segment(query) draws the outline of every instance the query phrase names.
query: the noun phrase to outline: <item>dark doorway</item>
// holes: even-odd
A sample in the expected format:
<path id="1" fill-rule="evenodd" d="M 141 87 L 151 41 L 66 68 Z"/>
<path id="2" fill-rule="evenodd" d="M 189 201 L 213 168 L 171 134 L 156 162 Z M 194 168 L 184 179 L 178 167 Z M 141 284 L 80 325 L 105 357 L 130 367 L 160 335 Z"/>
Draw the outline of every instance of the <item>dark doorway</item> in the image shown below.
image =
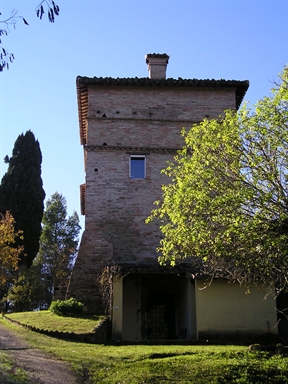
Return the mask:
<path id="1" fill-rule="evenodd" d="M 146 321 L 147 327 L 146 326 L 147 336 L 147 340 L 160 340 L 175 339 L 176 335 L 175 328 L 176 330 L 175 311 L 175 302 L 174 298 L 172 294 L 164 293 L 157 293 L 155 294 L 150 294 L 147 299 L 147 317 Z"/>

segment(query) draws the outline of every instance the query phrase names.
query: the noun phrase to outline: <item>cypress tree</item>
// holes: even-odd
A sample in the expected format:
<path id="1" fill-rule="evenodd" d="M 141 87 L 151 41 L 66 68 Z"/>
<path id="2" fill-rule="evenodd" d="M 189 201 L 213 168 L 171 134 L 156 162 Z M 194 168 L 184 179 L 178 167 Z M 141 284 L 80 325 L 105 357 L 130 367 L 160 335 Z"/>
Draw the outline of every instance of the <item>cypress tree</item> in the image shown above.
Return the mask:
<path id="1" fill-rule="evenodd" d="M 29 268 L 37 254 L 39 249 L 39 241 L 41 233 L 41 224 L 44 208 L 44 201 L 45 195 L 41 175 L 41 170 L 42 156 L 39 143 L 35 138 L 34 134 L 30 130 L 23 134 L 19 135 L 15 142 L 11 158 L 5 157 L 5 161 L 9 164 L 8 169 L 2 179 L 0 187 L 0 212 L 5 213 L 8 209 L 15 220 L 15 230 L 23 230 L 23 240 L 19 240 L 20 244 L 15 245 L 24 245 L 24 250 L 20 257 L 19 265 L 23 265 Z"/>

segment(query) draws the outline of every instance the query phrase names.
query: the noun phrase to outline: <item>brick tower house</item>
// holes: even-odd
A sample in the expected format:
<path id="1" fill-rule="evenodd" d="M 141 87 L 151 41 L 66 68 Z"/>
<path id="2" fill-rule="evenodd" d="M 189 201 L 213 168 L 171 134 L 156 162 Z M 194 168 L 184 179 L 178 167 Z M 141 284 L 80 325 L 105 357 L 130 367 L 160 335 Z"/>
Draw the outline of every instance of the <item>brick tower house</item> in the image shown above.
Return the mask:
<path id="1" fill-rule="evenodd" d="M 269 322 L 276 320 L 273 302 L 261 300 L 262 306 L 254 317 L 238 324 L 243 310 L 254 307 L 254 300 L 258 302 L 260 293 L 256 294 L 239 308 L 232 310 L 231 305 L 244 293 L 241 287 L 231 284 L 227 291 L 227 281 L 218 281 L 205 291 L 200 290 L 202 282 L 192 278 L 190 271 L 185 267 L 169 268 L 159 267 L 156 249 L 161 235 L 157 223 L 145 224 L 145 220 L 153 208 L 153 202 L 161 197 L 161 186 L 169 181 L 161 172 L 184 143 L 180 133 L 183 127 L 188 128 L 206 118 L 216 118 L 226 109 L 237 110 L 249 86 L 248 81 L 206 80 L 165 78 L 169 58 L 168 54 L 147 54 L 148 78 L 98 78 L 76 77 L 81 145 L 83 145 L 86 180 L 80 189 L 82 213 L 85 217 L 85 228 L 70 283 L 68 295 L 84 302 L 88 311 L 98 313 L 103 311 L 99 275 L 105 266 L 118 271 L 112 276 L 113 288 L 111 292 L 112 340 L 131 340 L 195 339 L 218 332 L 223 333 L 232 332 L 256 330 L 261 333 L 265 331 L 261 316 L 263 312 L 270 313 Z M 222 320 L 222 313 L 229 308 L 227 318 Z M 215 295 L 223 299 L 222 307 L 216 299 Z"/>

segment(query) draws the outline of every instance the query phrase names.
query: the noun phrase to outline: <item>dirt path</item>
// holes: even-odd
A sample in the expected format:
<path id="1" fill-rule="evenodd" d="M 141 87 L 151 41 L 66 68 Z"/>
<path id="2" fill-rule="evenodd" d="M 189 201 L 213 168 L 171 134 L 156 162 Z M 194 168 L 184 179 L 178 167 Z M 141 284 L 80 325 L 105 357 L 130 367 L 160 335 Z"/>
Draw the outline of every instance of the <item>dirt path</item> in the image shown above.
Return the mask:
<path id="1" fill-rule="evenodd" d="M 19 337 L 15 335 L 0 324 L 0 349 L 12 356 L 15 365 L 24 369 L 29 377 L 31 384 L 77 384 L 77 379 L 67 364 L 52 357 L 48 354 L 31 346 Z"/>

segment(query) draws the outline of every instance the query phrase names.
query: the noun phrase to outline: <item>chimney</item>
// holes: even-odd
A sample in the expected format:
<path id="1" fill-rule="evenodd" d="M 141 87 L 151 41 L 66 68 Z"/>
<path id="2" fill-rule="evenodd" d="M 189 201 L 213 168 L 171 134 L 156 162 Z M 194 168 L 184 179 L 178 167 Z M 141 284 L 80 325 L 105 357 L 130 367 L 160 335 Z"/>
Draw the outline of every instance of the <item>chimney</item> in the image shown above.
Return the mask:
<path id="1" fill-rule="evenodd" d="M 148 65 L 149 78 L 152 79 L 166 79 L 166 70 L 169 59 L 169 57 L 166 53 L 162 54 L 158 54 L 154 53 L 152 54 L 148 54 L 145 56 L 146 60 L 146 62 Z"/>

